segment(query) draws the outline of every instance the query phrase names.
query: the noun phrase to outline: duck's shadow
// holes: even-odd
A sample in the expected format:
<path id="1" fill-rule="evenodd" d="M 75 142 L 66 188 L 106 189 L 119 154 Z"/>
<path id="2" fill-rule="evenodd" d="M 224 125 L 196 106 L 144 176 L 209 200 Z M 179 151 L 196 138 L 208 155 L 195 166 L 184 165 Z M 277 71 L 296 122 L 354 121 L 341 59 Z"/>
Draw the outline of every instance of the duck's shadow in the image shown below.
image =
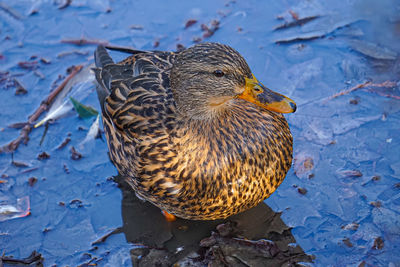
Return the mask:
<path id="1" fill-rule="evenodd" d="M 115 177 L 123 194 L 122 205 L 123 226 L 120 228 L 125 235 L 128 242 L 141 245 L 131 251 L 133 266 L 168 266 L 177 263 L 189 266 L 203 266 L 212 262 L 216 266 L 232 265 L 255 266 L 279 266 L 284 263 L 291 263 L 311 261 L 311 257 L 305 254 L 299 245 L 292 245 L 297 242 L 291 233 L 290 227 L 286 226 L 280 218 L 280 213 L 275 212 L 263 202 L 257 206 L 245 212 L 233 216 L 225 220 L 207 221 L 195 221 L 179 219 L 173 222 L 167 222 L 159 209 L 150 203 L 138 199 L 130 188 L 120 177 Z"/>

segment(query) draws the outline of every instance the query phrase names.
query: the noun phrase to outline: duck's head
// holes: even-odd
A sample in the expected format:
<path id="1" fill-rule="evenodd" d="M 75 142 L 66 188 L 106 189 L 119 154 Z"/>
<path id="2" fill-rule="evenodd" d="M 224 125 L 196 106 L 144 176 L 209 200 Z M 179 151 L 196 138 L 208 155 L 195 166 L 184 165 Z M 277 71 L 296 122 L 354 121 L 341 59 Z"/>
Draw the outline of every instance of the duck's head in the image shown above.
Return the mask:
<path id="1" fill-rule="evenodd" d="M 189 48 L 179 53 L 176 58 L 171 71 L 170 81 L 175 100 L 179 111 L 185 115 L 195 118 L 201 118 L 208 117 L 212 114 L 218 114 L 219 111 L 226 110 L 232 100 L 239 98 L 255 104 L 268 110 L 281 113 L 290 113 L 296 111 L 296 105 L 294 101 L 267 88 L 255 78 L 243 57 L 235 50 L 229 46 L 216 43 L 202 43 Z"/>

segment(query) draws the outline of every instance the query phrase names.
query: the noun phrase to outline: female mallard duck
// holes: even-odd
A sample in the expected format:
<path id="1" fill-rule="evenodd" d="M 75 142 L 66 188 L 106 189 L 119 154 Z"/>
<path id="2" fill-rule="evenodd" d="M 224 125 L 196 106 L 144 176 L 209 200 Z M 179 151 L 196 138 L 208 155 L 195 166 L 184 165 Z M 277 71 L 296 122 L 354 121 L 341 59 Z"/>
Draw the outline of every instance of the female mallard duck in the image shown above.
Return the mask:
<path id="1" fill-rule="evenodd" d="M 115 64 L 103 46 L 99 46 L 95 52 L 97 89 L 111 160 L 139 196 L 168 212 L 182 218 L 200 220 L 211 220 L 224 218 L 251 208 L 271 195 L 283 180 L 291 165 L 292 157 L 292 138 L 287 122 L 281 113 L 295 112 L 296 106 L 292 100 L 265 87 L 253 76 L 247 63 L 239 53 L 228 46 L 216 43 L 201 43 L 178 53 L 157 51 L 151 52 L 129 50 L 133 55 L 119 63 Z"/>

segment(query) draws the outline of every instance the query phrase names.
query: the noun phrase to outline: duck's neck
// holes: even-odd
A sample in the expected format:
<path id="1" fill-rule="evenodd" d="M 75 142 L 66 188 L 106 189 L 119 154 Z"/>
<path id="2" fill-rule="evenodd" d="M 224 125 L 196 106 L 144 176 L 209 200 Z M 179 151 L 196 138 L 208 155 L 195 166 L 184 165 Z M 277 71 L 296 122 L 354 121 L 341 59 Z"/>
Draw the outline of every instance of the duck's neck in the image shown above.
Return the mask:
<path id="1" fill-rule="evenodd" d="M 207 100 L 209 101 L 198 103 L 192 103 L 192 105 L 188 105 L 178 106 L 178 109 L 181 115 L 185 118 L 192 121 L 209 121 L 218 120 L 222 117 L 226 116 L 226 114 L 231 108 L 233 99 L 230 97 L 217 97 Z"/>

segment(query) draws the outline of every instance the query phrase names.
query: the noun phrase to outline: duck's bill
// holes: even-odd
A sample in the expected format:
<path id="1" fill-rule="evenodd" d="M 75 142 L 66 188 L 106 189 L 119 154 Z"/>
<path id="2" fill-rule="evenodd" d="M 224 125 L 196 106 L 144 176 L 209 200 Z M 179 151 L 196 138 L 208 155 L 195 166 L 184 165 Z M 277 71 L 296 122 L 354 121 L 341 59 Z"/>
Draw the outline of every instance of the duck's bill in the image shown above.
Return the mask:
<path id="1" fill-rule="evenodd" d="M 296 111 L 296 103 L 289 98 L 285 96 L 273 91 L 266 87 L 261 83 L 252 75 L 252 78 L 246 78 L 245 90 L 239 95 L 237 97 L 253 103 L 268 110 L 281 113 L 292 113 Z"/>

